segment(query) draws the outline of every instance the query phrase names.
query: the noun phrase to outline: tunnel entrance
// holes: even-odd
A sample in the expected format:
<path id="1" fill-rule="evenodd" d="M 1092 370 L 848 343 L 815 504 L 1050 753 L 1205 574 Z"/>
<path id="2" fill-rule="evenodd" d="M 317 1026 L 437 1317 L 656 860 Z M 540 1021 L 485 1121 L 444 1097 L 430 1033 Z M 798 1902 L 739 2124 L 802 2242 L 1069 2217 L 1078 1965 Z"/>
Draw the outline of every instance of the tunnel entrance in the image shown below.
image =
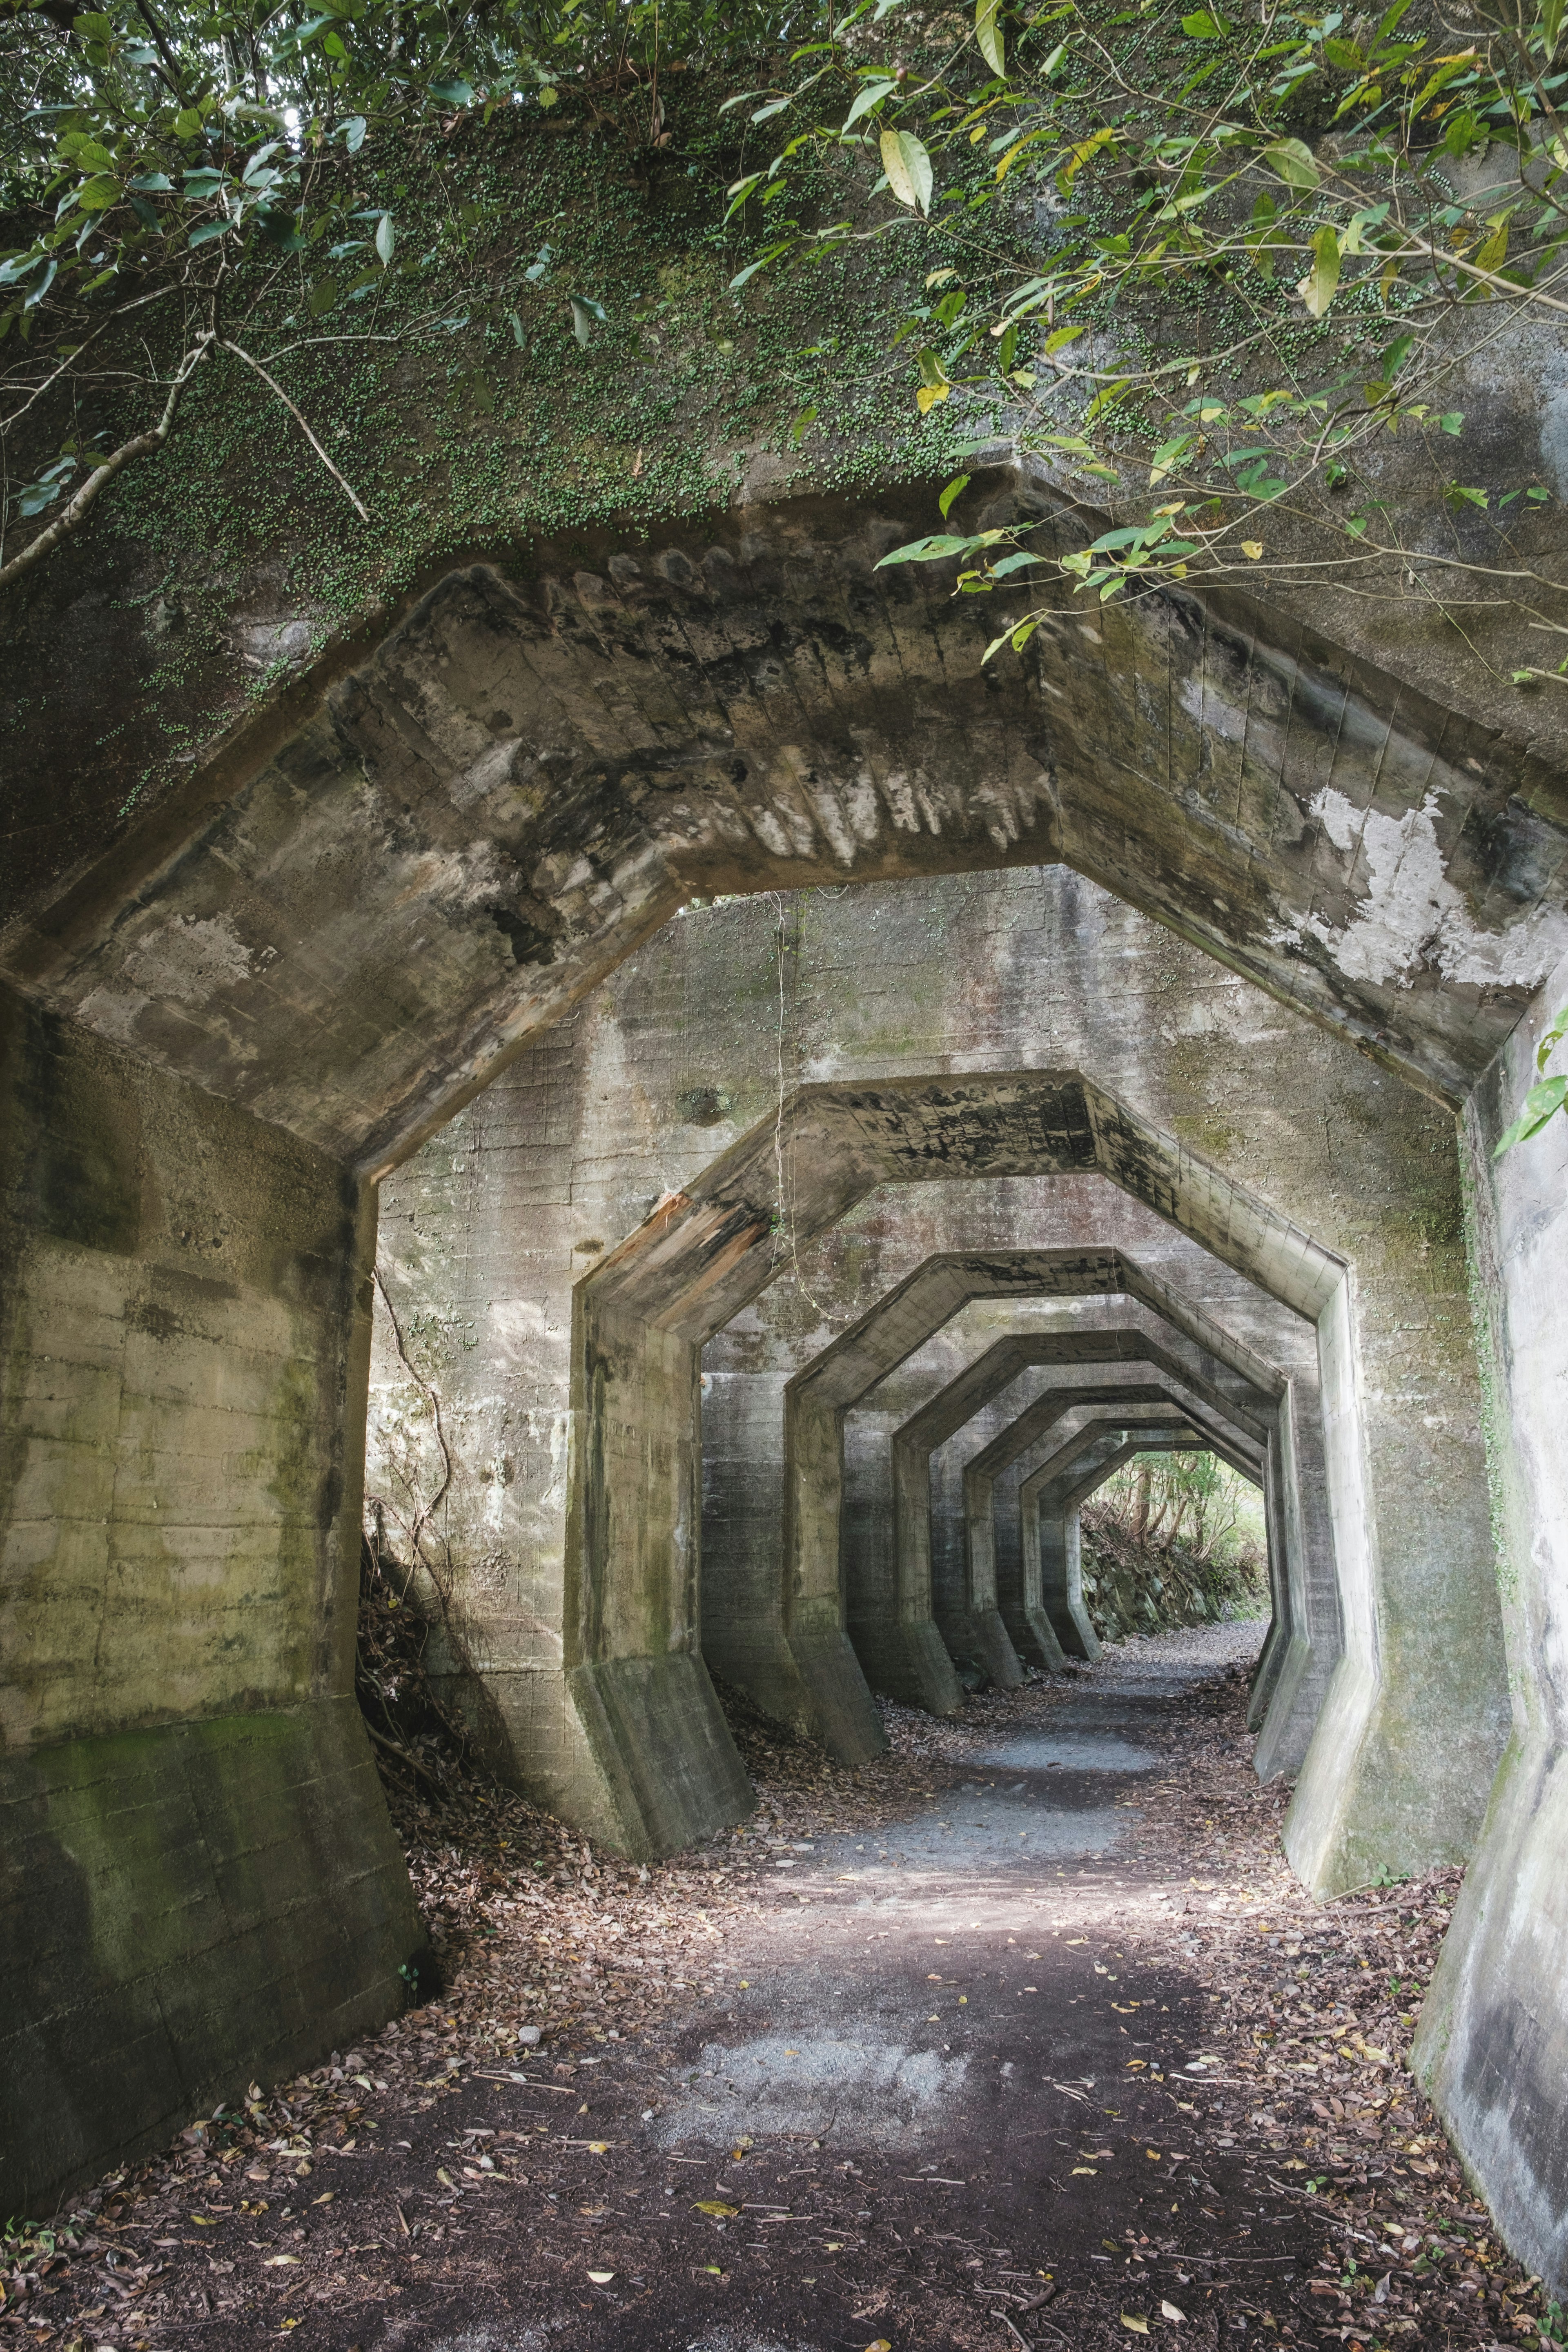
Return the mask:
<path id="1" fill-rule="evenodd" d="M 90 1799 L 121 1734 L 142 1742 L 148 1820 L 194 1789 L 194 1886 L 258 1853 L 251 1906 L 192 1946 L 176 1906 L 145 1969 L 106 1931 L 73 1938 L 111 1986 L 165 1987 L 131 2106 L 152 2131 L 165 2082 L 229 2084 L 240 2065 L 230 1990 L 271 1950 L 272 1887 L 313 1958 L 268 1996 L 268 2048 L 304 2050 L 328 1983 L 352 1982 L 345 2017 L 384 2010 L 411 1918 L 357 1737 L 343 1746 L 375 1223 L 407 1354 L 376 1363 L 375 1474 L 438 1373 L 453 1473 L 426 1528 L 450 1559 L 454 1676 L 484 1690 L 499 1762 L 560 1814 L 638 1852 L 676 1843 L 743 1799 L 700 1666 L 733 1581 L 704 1564 L 697 1354 L 800 1340 L 800 1463 L 833 1428 L 847 1331 L 917 1272 L 887 1195 L 951 1181 L 984 1231 L 934 1230 L 919 1261 L 1064 1247 L 1140 1262 L 1142 1244 L 1019 1219 L 1025 1184 L 1113 1189 L 1311 1327 L 1317 1435 L 1335 1558 L 1297 1529 L 1302 1605 L 1266 1656 L 1268 1726 L 1310 1725 L 1287 1837 L 1301 1875 L 1322 1889 L 1472 1844 L 1501 1741 L 1508 1699 L 1464 1278 L 1453 1109 L 1488 1078 L 1563 938 L 1556 837 L 1500 742 L 1257 614 L 1245 626 L 1175 599 L 1040 631 L 1028 665 L 982 670 L 975 614 L 875 562 L 909 527 L 898 496 L 790 502 L 595 572 L 563 546 L 521 587 L 484 565 L 449 577 L 352 668 L 344 647 L 245 744 L 7 939 L 7 1334 L 25 1423 L 12 1485 L 23 1622 L 10 1695 L 21 1804 L 55 1856 L 62 1918 L 107 1905 L 124 1865 Z M 865 1721 L 865 1676 L 839 1606 L 842 1545 L 805 1539 L 822 1495 L 778 1486 L 790 1562 L 752 1653 L 849 1729 Z M 28 2011 L 25 2104 L 86 2116 L 63 2175 L 108 2128 L 77 2079 L 103 2055 L 51 2057 Z M 1417 936 L 1362 856 L 1393 837 L 1435 877 Z M 835 1309 L 809 1331 L 795 1284 L 747 1283 L 781 1246 Z M 955 1124 L 934 1155 L 906 1116 L 922 1086 Z M 289 1756 L 287 1772 L 226 1769 L 229 1739 Z M 1246 1346 L 1295 1396 L 1305 1375 L 1254 1330 Z M 801 1219 L 816 1153 L 843 1197 Z M 60 2014 L 110 2013 L 78 1967 Z M 703 1013 L 673 1050 L 675 996 Z M 966 1555 L 972 1616 L 985 1536 Z"/>

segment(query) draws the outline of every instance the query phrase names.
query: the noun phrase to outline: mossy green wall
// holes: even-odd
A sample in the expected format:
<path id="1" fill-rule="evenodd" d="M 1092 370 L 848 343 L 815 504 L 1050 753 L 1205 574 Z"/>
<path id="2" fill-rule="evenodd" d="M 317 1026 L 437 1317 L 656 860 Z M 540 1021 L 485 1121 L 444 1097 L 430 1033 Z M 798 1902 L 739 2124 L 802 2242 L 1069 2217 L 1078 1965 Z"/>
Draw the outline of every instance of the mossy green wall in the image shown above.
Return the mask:
<path id="1" fill-rule="evenodd" d="M 61 2189 L 166 2136 L 203 2104 L 290 2072 L 395 2011 L 419 1927 L 352 1693 L 373 1198 L 319 1152 L 5 996 L 0 1003 L 0 1359 L 5 1370 L 0 1577 L 0 2211 L 40 2211 Z"/>

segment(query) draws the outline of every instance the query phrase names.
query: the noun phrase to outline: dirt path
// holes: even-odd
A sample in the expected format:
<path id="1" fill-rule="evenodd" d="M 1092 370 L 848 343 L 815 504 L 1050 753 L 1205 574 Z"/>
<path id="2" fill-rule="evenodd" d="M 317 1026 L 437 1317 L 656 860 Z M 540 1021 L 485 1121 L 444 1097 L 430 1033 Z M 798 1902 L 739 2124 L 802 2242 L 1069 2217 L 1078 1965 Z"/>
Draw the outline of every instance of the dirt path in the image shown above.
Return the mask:
<path id="1" fill-rule="evenodd" d="M 800 1755 L 773 1759 L 754 1831 L 674 1873 L 542 1885 L 540 1857 L 486 1865 L 448 1997 L 279 2100 L 205 2127 L 171 2159 L 110 2185 L 5 2315 L 62 2346 L 246 2347 L 285 2336 L 336 2352 L 541 2352 L 548 2345 L 731 2352 L 1124 2345 L 1137 2334 L 1216 2347 L 1325 2339 L 1383 2347 L 1543 2341 L 1541 2306 L 1495 2246 L 1400 2062 L 1452 1888 L 1438 1881 L 1320 1910 L 1300 1894 L 1277 1854 L 1283 1792 L 1258 1790 L 1240 1719 L 1254 1627 L 1220 1627 L 1123 1645 L 1092 1672 L 976 1704 L 956 1727 L 899 1716 L 895 1761 L 854 1782 Z M 570 1904 L 558 1958 L 605 1980 L 596 2007 L 565 2011 L 540 1954 Z M 549 2019 L 537 2049 L 515 2039 L 531 1999 Z M 493 1816 L 482 1834 L 504 1862 L 517 1843 Z"/>

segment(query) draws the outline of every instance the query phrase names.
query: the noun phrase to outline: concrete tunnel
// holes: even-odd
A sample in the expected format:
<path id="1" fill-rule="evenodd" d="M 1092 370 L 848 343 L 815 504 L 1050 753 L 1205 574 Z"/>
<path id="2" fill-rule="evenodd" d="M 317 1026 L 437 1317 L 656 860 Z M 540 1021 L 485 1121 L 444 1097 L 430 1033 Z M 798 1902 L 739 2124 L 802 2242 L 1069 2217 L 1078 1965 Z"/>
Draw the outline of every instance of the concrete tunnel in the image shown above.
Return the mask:
<path id="1" fill-rule="evenodd" d="M 1263 1493 L 1273 1615 L 1253 1695 L 1259 1772 L 1291 1778 L 1288 1857 L 1323 1893 L 1453 1860 L 1472 1867 L 1424 2046 L 1434 2095 L 1516 2243 L 1558 2260 L 1568 2168 L 1553 2084 L 1568 2039 L 1558 1713 L 1550 1671 L 1559 1455 L 1547 1403 L 1562 1342 L 1533 1273 L 1555 1214 L 1549 1174 L 1489 1158 L 1568 940 L 1556 821 L 1531 809 L 1505 745 L 1283 628 L 1150 606 L 1040 635 L 1037 667 L 932 694 L 931 679 L 969 677 L 973 618 L 872 569 L 892 508 L 780 504 L 675 562 L 625 564 L 592 596 L 546 555 L 537 594 L 478 566 L 447 577 L 216 791 L 193 789 L 6 934 L 8 1790 L 33 1914 L 7 2043 L 6 2197 L 30 2204 L 164 2137 L 193 2099 L 295 2066 L 392 2015 L 417 1927 L 351 1699 L 360 1528 L 402 1542 L 439 1605 L 443 1682 L 499 1774 L 626 1855 L 666 1853 L 737 1817 L 750 1801 L 711 1675 L 847 1759 L 878 1749 L 877 1692 L 941 1712 L 961 1703 L 960 1665 L 1005 1678 L 1087 1646 L 1076 1514 L 1136 1440 L 1218 1453 Z M 1446 877 L 1438 929 L 1402 940 L 1325 794 L 1426 842 Z M 364 792 L 387 812 L 367 847 Z"/>

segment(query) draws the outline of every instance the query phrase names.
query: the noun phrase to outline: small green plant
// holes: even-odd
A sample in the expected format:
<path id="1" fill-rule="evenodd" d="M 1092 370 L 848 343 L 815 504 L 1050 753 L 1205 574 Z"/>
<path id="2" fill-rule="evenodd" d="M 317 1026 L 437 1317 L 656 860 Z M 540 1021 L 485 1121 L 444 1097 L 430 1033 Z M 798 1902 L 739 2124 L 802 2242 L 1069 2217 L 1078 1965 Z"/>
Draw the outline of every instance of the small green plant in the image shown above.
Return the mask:
<path id="1" fill-rule="evenodd" d="M 1538 1133 L 1568 1101 L 1568 1076 L 1542 1076 L 1529 1090 L 1521 1114 L 1503 1134 L 1494 1150 L 1494 1159 Z M 1557 1045 L 1568 1034 L 1568 1006 L 1558 1011 L 1536 1051 L 1536 1067 L 1542 1074 Z"/>

